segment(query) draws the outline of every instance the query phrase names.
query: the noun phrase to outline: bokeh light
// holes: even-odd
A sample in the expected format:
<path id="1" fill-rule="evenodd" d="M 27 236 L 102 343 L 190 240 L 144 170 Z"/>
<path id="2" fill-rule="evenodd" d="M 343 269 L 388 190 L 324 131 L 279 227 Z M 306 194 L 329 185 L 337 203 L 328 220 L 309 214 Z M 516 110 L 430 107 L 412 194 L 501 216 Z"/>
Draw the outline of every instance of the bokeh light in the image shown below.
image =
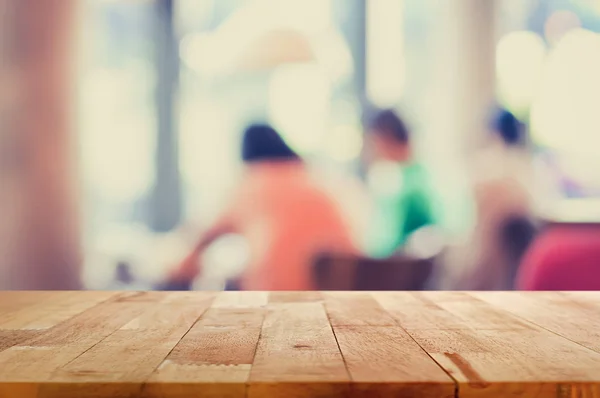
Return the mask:
<path id="1" fill-rule="evenodd" d="M 581 27 L 582 26 L 580 18 L 574 12 L 565 10 L 560 10 L 551 14 L 549 18 L 546 21 L 544 28 L 546 40 L 552 45 L 557 44 L 564 35 L 570 31 Z"/>
<path id="2" fill-rule="evenodd" d="M 317 152 L 321 146 L 331 103 L 331 83 L 322 69 L 315 65 L 296 65 L 277 68 L 270 81 L 268 107 L 269 115 L 274 124 L 282 133 L 288 142 L 301 153 L 305 154 Z"/>
<path id="3" fill-rule="evenodd" d="M 594 156 L 600 143 L 600 115 L 597 98 L 600 88 L 600 35 L 584 29 L 577 29 L 565 35 L 550 55 L 543 74 L 539 94 L 534 102 L 531 113 L 531 123 L 535 141 L 542 145 L 559 149 L 564 153 L 576 153 L 582 155 Z"/>
<path id="4" fill-rule="evenodd" d="M 358 126 L 352 125 L 340 125 L 333 128 L 331 132 L 328 136 L 326 153 L 334 160 L 340 162 L 346 162 L 354 160 L 358 158 L 362 150 L 363 142 L 362 130 Z"/>
<path id="5" fill-rule="evenodd" d="M 525 113 L 531 104 L 539 88 L 540 78 L 546 55 L 546 47 L 542 38 L 535 33 L 527 31 L 517 31 L 504 36 L 498 43 L 496 53 L 496 64 L 499 95 L 507 107 L 517 114 Z"/>
<path id="6" fill-rule="evenodd" d="M 379 107 L 385 108 L 397 105 L 401 98 L 405 84 L 404 35 L 402 22 L 403 14 L 403 2 L 396 0 L 368 0 L 367 5 L 367 73 L 367 94 L 372 103 Z"/>

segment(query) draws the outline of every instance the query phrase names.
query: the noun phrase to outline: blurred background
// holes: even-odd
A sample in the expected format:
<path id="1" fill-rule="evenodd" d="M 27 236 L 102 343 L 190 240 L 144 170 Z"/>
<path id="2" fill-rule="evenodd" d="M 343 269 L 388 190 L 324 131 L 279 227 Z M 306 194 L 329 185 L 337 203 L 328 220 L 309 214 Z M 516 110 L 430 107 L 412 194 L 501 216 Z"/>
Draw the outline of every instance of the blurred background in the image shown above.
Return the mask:
<path id="1" fill-rule="evenodd" d="M 435 259 L 435 266 L 424 286 L 437 289 L 479 289 L 516 288 L 514 284 L 493 283 L 500 279 L 481 258 L 496 256 L 496 250 L 476 241 L 494 221 L 482 210 L 519 190 L 510 184 L 530 172 L 532 176 L 524 185 L 528 203 L 518 215 L 532 226 L 508 234 L 528 249 L 535 235 L 555 224 L 594 223 L 600 219 L 600 99 L 600 0 L 44 0 L 0 0 L 0 289 L 151 289 L 188 254 L 200 235 L 220 217 L 245 170 L 239 151 L 244 128 L 255 121 L 269 122 L 320 178 L 323 186 L 343 214 L 364 258 L 369 252 L 360 245 L 372 215 L 374 185 L 389 186 L 390 175 L 374 176 L 377 168 L 365 157 L 370 117 L 379 109 L 394 109 L 409 125 L 413 155 L 428 173 L 439 216 L 431 229 L 403 243 L 403 258 Z M 220 289 L 252 259 L 252 248 L 242 234 L 224 234 L 202 253 L 203 273 L 192 282 L 195 289 Z M 490 154 L 493 121 L 500 108 L 519 119 L 525 139 L 519 150 L 525 160 L 523 168 L 508 169 L 505 152 Z M 492 188 L 478 183 L 487 169 L 510 180 Z M 493 282 L 478 284 L 469 275 L 489 275 Z"/>

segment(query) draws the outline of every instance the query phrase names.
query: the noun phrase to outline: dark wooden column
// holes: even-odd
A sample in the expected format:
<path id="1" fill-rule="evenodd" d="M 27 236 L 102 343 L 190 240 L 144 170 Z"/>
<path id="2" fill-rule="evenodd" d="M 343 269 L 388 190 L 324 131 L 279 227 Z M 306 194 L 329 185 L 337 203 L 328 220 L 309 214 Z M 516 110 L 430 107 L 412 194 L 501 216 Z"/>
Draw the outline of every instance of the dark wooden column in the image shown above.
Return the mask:
<path id="1" fill-rule="evenodd" d="M 0 0 L 0 289 L 79 289 L 81 285 L 77 198 L 72 123 L 71 117 L 74 111 L 71 100 L 75 76 L 72 68 L 75 6 L 78 0 Z"/>

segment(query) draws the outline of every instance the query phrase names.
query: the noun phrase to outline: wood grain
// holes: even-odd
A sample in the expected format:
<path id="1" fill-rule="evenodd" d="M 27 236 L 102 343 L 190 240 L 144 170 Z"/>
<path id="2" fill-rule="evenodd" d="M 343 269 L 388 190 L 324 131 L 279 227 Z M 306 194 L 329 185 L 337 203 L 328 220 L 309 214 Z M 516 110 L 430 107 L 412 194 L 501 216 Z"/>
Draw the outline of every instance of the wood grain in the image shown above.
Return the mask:
<path id="1" fill-rule="evenodd" d="M 323 294 L 326 311 L 332 326 L 397 326 L 396 322 L 374 299 L 369 293 L 349 292 L 327 292 Z"/>
<path id="2" fill-rule="evenodd" d="M 455 397 L 455 386 L 453 381 L 401 327 L 352 327 L 340 326 L 333 328 L 352 380 L 352 388 L 353 396 L 360 397 L 411 397 L 416 396 L 428 398 Z"/>
<path id="3" fill-rule="evenodd" d="M 47 329 L 69 319 L 78 314 L 112 297 L 116 296 L 116 292 L 56 292 L 52 294 L 42 295 L 38 301 L 34 304 L 26 304 L 23 306 L 17 306 L 12 312 L 5 315 L 0 320 L 0 329 Z M 11 300 L 10 295 L 6 295 L 6 300 Z"/>
<path id="4" fill-rule="evenodd" d="M 600 392 L 598 382 L 600 375 L 600 357 L 595 353 L 549 332 L 541 330 L 518 330 L 502 331 L 484 330 L 474 331 L 461 329 L 457 330 L 422 330 L 413 335 L 419 344 L 459 382 L 459 397 L 529 397 L 584 396 L 597 397 Z M 572 391 L 575 395 L 561 395 L 564 388 Z"/>
<path id="5" fill-rule="evenodd" d="M 575 292 L 561 292 L 555 295 L 562 297 L 567 297 L 580 306 L 587 308 L 591 308 L 600 309 L 600 292 L 594 291 L 577 291 Z"/>
<path id="6" fill-rule="evenodd" d="M 27 345 L 18 344 L 0 353 L 0 382 L 18 383 L 19 391 L 1 384 L 0 397 L 21 397 L 24 389 L 35 392 L 35 397 L 67 398 L 72 397 L 105 397 L 124 396 L 140 388 L 142 382 L 160 363 L 200 314 L 193 315 L 204 309 L 191 306 L 189 310 L 176 304 L 160 304 L 161 295 L 148 295 L 145 301 L 129 301 L 133 295 L 126 293 L 89 309 L 70 319 L 49 329 L 39 337 L 27 341 Z M 137 330 L 131 330 L 130 323 L 138 317 L 145 319 L 152 318 L 152 322 L 141 321 Z M 124 383 L 114 383 L 120 379 Z M 23 371 L 24 365 L 28 371 Z"/>
<path id="7" fill-rule="evenodd" d="M 214 299 L 213 308 L 257 308 L 264 307 L 268 304 L 269 298 L 269 292 L 222 292 Z"/>
<path id="8" fill-rule="evenodd" d="M 454 328 L 441 324 L 437 329 L 431 328 L 424 329 L 416 328 L 407 331 L 458 383 L 458 392 L 460 397 L 563 397 L 598 397 L 600 393 L 600 355 L 575 343 L 535 325 L 528 326 L 518 321 L 516 327 L 501 327 L 501 311 L 464 293 L 465 303 L 472 303 L 483 316 L 486 304 L 493 315 L 489 323 L 485 317 L 476 324 L 481 328 L 470 327 Z M 509 326 L 515 323 L 515 317 L 505 311 L 504 322 Z M 440 301 L 440 306 L 445 305 Z"/>
<path id="9" fill-rule="evenodd" d="M 595 351 L 600 353 L 600 306 L 594 301 L 585 300 L 581 303 L 575 302 L 570 296 L 547 292 L 520 293 L 506 292 L 491 292 L 484 294 L 472 292 L 473 296 L 527 320 Z M 594 327 L 582 327 L 590 325 L 598 325 Z"/>
<path id="10" fill-rule="evenodd" d="M 286 398 L 309 397 L 343 397 L 348 393 L 350 379 L 334 335 L 323 307 L 320 303 L 309 302 L 303 303 L 298 302 L 290 304 L 276 304 L 270 306 L 262 328 L 260 340 L 250 374 L 248 396 L 252 398 L 267 397 Z"/>
<path id="11" fill-rule="evenodd" d="M 77 376 L 64 383 L 49 383 L 55 373 L 93 347 L 143 311 L 147 303 L 141 304 L 144 306 L 109 301 L 91 308 L 74 317 L 47 330 L 38 336 L 20 343 L 0 352 L 0 398 L 50 398 L 74 395 L 79 395 L 79 390 Z"/>
<path id="12" fill-rule="evenodd" d="M 59 292 L 37 291 L 0 291 L 0 310 L 5 316 L 15 310 L 19 310 L 27 307 L 28 306 L 36 305 L 45 300 L 54 296 L 68 294 L 68 292 Z"/>
<path id="13" fill-rule="evenodd" d="M 269 294 L 258 292 L 250 292 L 248 300 L 243 300 L 244 294 L 239 292 L 226 292 L 220 294 L 211 307 L 176 346 L 144 386 L 144 397 L 163 397 L 234 398 L 246 396 L 246 387 L 266 311 L 264 307 Z"/>
<path id="14" fill-rule="evenodd" d="M 506 312 L 475 299 L 464 292 L 396 292 L 392 293 L 380 292 L 372 293 L 376 299 L 399 323 L 402 327 L 408 330 L 433 329 L 492 329 L 499 330 L 503 329 L 528 328 L 528 324 L 517 317 L 512 317 Z"/>
<path id="15" fill-rule="evenodd" d="M 600 398 L 600 354 L 599 350 L 600 294 L 588 292 L 223 292 L 0 292 L 0 398 L 69 398 L 142 397 L 147 398 L 368 397 L 555 397 Z"/>
<path id="16" fill-rule="evenodd" d="M 163 299 L 154 305 L 147 306 L 145 311 L 53 374 L 50 380 L 52 384 L 44 386 L 46 391 L 54 390 L 55 383 L 67 383 L 75 378 L 78 382 L 77 389 L 68 396 L 61 395 L 65 398 L 74 397 L 103 397 L 126 396 L 140 392 L 143 384 L 161 364 L 168 355 L 199 318 L 209 307 L 213 298 L 212 294 L 198 293 L 192 299 L 185 293 L 178 297 L 179 293 L 168 293 Z"/>
<path id="17" fill-rule="evenodd" d="M 269 303 L 295 303 L 314 302 L 318 302 L 322 301 L 323 297 L 321 292 L 309 291 L 305 292 L 287 291 L 278 291 L 274 292 L 269 292 Z"/>
<path id="18" fill-rule="evenodd" d="M 34 330 L 0 330 L 0 352 L 6 349 L 16 345 L 32 339 L 39 336 L 41 332 Z"/>

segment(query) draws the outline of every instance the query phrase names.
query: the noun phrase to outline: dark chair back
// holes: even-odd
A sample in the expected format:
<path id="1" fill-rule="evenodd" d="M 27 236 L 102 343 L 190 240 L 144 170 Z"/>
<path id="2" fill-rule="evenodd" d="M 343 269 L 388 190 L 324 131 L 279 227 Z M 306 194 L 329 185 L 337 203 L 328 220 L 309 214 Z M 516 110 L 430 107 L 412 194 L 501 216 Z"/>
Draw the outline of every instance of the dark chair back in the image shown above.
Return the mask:
<path id="1" fill-rule="evenodd" d="M 336 290 L 375 291 L 404 290 L 424 290 L 433 270 L 434 264 L 434 259 L 417 259 L 406 256 L 398 256 L 388 259 L 375 259 L 363 257 L 346 256 L 329 254 L 320 254 L 315 261 L 313 268 L 313 276 L 318 290 Z"/>
<path id="2" fill-rule="evenodd" d="M 500 238 L 509 262 L 509 273 L 508 277 L 512 287 L 514 288 L 515 280 L 523 257 L 537 234 L 537 227 L 529 218 L 521 216 L 514 216 L 507 219 L 500 227 Z"/>

